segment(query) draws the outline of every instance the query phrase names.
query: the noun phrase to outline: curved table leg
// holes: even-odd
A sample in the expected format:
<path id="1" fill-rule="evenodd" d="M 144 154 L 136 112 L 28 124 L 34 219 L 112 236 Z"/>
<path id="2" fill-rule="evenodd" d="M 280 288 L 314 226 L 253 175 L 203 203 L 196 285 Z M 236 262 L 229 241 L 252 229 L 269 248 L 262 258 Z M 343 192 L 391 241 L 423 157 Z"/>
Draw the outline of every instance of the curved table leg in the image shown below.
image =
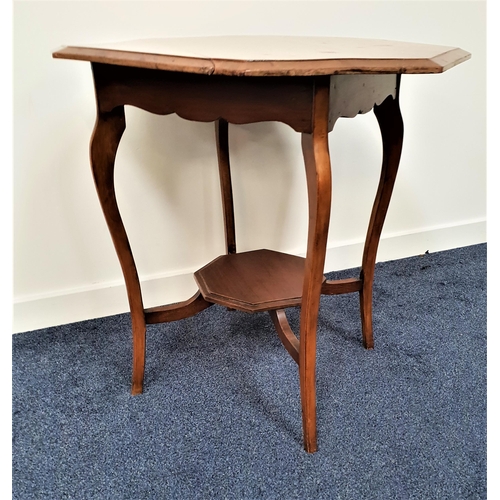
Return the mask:
<path id="1" fill-rule="evenodd" d="M 310 453 L 317 451 L 316 423 L 316 392 L 315 388 L 316 344 L 317 321 L 323 277 L 331 204 L 331 171 L 328 144 L 328 123 L 329 85 L 317 85 L 315 93 L 313 114 L 314 118 L 312 134 L 302 133 L 302 147 L 305 164 L 308 194 L 309 214 L 308 240 L 301 308 L 299 356 L 299 371 L 302 408 L 304 443 L 305 450 Z"/>
<path id="2" fill-rule="evenodd" d="M 360 293 L 360 301 L 363 341 L 365 348 L 372 349 L 374 345 L 373 338 L 372 315 L 372 293 L 376 255 L 381 233 L 395 182 L 402 149 L 403 137 L 403 123 L 399 105 L 399 77 L 398 80 L 398 91 L 395 99 L 390 96 L 380 105 L 374 107 L 374 112 L 378 121 L 381 132 L 383 144 L 383 156 L 381 176 L 372 211 L 363 253 L 361 274 L 362 286 Z"/>
<path id="3" fill-rule="evenodd" d="M 225 228 L 226 248 L 228 254 L 236 253 L 236 243 L 233 198 L 231 178 L 229 158 L 228 131 L 228 122 L 222 119 L 218 119 L 215 123 L 215 127 L 216 143 L 221 191 L 223 206 L 224 224 Z"/>
<path id="4" fill-rule="evenodd" d="M 286 317 L 286 313 L 284 309 L 277 310 L 270 310 L 269 313 L 279 337 L 286 349 L 297 364 L 299 364 L 299 357 L 300 345 L 299 341 L 291 329 Z"/>
<path id="5" fill-rule="evenodd" d="M 97 118 L 91 141 L 90 150 L 91 164 L 95 185 L 102 208 L 120 263 L 125 280 L 132 320 L 133 344 L 132 394 L 142 394 L 145 362 L 146 325 L 139 279 L 126 232 L 119 211 L 115 195 L 114 180 L 114 166 L 117 149 L 122 135 L 125 129 L 125 119 L 123 106 L 118 106 L 110 112 L 98 112 Z"/>

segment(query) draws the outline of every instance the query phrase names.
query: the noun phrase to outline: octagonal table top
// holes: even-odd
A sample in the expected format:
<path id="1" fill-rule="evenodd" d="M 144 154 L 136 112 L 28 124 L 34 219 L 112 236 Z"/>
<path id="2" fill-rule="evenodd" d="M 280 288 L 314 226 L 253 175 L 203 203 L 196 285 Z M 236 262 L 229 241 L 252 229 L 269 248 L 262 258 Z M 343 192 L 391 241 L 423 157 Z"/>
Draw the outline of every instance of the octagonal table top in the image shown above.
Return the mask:
<path id="1" fill-rule="evenodd" d="M 64 47 L 52 53 L 54 58 L 81 60 L 99 63 L 203 74 L 214 74 L 238 76 L 301 76 L 337 74 L 424 73 L 440 73 L 470 58 L 471 54 L 457 47 L 393 41 L 356 38 L 277 36 L 215 36 L 201 37 L 148 39 Z"/>

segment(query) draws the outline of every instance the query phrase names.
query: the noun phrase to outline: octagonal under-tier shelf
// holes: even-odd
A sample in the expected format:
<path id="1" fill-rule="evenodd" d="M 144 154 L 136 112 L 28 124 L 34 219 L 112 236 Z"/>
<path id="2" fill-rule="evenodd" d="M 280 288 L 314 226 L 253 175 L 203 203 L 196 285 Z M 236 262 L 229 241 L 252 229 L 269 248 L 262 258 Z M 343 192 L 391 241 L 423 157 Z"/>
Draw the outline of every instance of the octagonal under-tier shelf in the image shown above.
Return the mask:
<path id="1" fill-rule="evenodd" d="M 285 308 L 300 305 L 301 301 L 305 263 L 304 258 L 270 250 L 263 249 L 253 251 L 224 255 L 217 258 L 193 274 L 204 299 L 208 301 L 247 312 L 254 312 Z"/>

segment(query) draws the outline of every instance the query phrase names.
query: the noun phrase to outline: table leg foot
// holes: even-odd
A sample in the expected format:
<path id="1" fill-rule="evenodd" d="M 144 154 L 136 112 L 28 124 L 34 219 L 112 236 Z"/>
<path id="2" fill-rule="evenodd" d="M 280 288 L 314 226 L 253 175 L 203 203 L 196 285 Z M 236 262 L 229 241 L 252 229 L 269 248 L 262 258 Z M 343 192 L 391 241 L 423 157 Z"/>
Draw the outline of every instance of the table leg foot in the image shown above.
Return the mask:
<path id="1" fill-rule="evenodd" d="M 362 331 L 363 345 L 365 349 L 372 350 L 374 347 L 373 333 L 372 316 L 372 286 L 365 286 L 360 292 L 360 305 L 361 319 Z"/>
<path id="2" fill-rule="evenodd" d="M 145 369 L 146 336 L 146 325 L 144 319 L 144 314 L 137 318 L 132 317 L 133 327 L 133 358 L 131 395 L 134 395 L 142 394 Z"/>

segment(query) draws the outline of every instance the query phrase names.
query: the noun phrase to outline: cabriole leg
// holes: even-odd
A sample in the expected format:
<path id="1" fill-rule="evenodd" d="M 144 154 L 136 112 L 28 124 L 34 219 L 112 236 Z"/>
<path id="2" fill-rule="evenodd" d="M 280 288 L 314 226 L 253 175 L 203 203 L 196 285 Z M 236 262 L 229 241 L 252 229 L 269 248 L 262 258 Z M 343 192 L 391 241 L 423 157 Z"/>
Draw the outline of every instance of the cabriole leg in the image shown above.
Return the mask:
<path id="1" fill-rule="evenodd" d="M 132 394 L 142 394 L 145 362 L 146 325 L 139 279 L 126 232 L 119 211 L 115 195 L 114 180 L 114 166 L 117 149 L 122 135 L 125 129 L 125 119 L 123 106 L 119 106 L 108 112 L 98 112 L 97 118 L 91 141 L 90 149 L 91 165 L 96 188 L 100 202 L 120 263 L 125 280 L 132 320 L 133 347 Z"/>
<path id="2" fill-rule="evenodd" d="M 310 453 L 317 451 L 316 422 L 316 392 L 315 388 L 316 366 L 316 338 L 317 322 L 324 268 L 331 204 L 331 171 L 328 144 L 328 127 L 329 81 L 324 85 L 316 85 L 313 115 L 313 134 L 302 133 L 302 146 L 306 170 L 309 210 L 309 222 L 307 251 L 301 309 L 300 325 L 299 370 L 303 423 L 304 449 Z"/>
<path id="3" fill-rule="evenodd" d="M 374 107 L 374 112 L 378 121 L 381 132 L 383 145 L 383 155 L 381 176 L 372 211 L 364 247 L 361 272 L 362 288 L 360 292 L 360 302 L 363 342 L 365 348 L 372 349 L 374 345 L 372 319 L 372 293 L 377 250 L 384 221 L 386 216 L 395 182 L 402 149 L 403 137 L 403 123 L 399 105 L 399 77 L 396 98 L 388 96 L 381 105 Z"/>

